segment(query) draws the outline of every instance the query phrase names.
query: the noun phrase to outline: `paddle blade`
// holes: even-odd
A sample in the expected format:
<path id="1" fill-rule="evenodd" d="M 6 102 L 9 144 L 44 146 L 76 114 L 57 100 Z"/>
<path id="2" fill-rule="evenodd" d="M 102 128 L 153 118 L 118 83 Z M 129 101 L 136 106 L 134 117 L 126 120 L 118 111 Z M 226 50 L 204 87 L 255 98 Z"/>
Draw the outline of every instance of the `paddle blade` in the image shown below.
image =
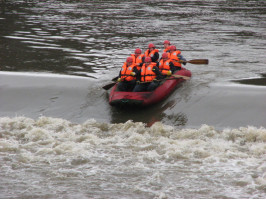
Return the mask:
<path id="1" fill-rule="evenodd" d="M 106 85 L 102 87 L 103 89 L 108 90 L 113 87 L 116 83 L 116 82 L 112 83 Z"/>
<path id="2" fill-rule="evenodd" d="M 208 64 L 209 63 L 208 59 L 195 59 L 187 61 L 188 63 L 195 64 Z"/>
<path id="3" fill-rule="evenodd" d="M 187 76 L 177 75 L 172 75 L 173 77 L 178 78 L 182 78 L 186 80 L 189 80 L 191 78 Z"/>

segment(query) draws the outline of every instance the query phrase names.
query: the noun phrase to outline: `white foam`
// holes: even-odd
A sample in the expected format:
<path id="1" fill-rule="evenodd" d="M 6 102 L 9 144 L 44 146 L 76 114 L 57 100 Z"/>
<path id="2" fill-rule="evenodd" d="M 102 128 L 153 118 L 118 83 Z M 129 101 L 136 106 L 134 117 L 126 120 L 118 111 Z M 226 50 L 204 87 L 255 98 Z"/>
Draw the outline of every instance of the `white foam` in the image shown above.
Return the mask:
<path id="1" fill-rule="evenodd" d="M 149 128 L 142 122 L 135 123 L 131 121 L 117 124 L 100 123 L 92 118 L 81 124 L 75 124 L 63 119 L 42 116 L 36 120 L 24 117 L 16 117 L 12 118 L 4 117 L 0 118 L 0 147 L 1 157 L 9 157 L 12 162 L 5 162 L 6 169 L 16 162 L 20 169 L 24 169 L 25 165 L 32 168 L 37 165 L 47 169 L 47 176 L 56 180 L 69 179 L 90 180 L 95 182 L 110 183 L 109 176 L 118 181 L 126 188 L 133 188 L 134 192 L 144 192 L 156 197 L 167 198 L 176 187 L 189 187 L 191 191 L 195 191 L 198 184 L 202 185 L 201 192 L 207 191 L 211 188 L 216 189 L 221 187 L 228 192 L 230 197 L 238 197 L 245 190 L 260 192 L 265 185 L 266 129 L 262 127 L 258 128 L 249 126 L 232 129 L 217 130 L 213 127 L 206 125 L 193 129 L 178 129 L 158 122 Z M 206 189 L 203 188 L 206 181 L 210 182 Z M 111 187 L 106 184 L 101 187 Z M 10 157 L 11 153 L 17 156 Z M 8 172 L 4 170 L 2 174 Z M 239 188 L 233 190 L 229 188 Z"/>
<path id="2" fill-rule="evenodd" d="M 140 153 L 143 151 L 150 151 L 145 154 L 143 158 L 152 159 L 162 159 L 166 158 L 175 160 L 181 157 L 189 159 L 204 159 L 215 156 L 221 159 L 247 158 L 251 157 L 258 158 L 265 154 L 266 131 L 264 127 L 259 128 L 253 127 L 241 127 L 237 129 L 225 129 L 221 131 L 217 131 L 212 126 L 204 125 L 197 129 L 184 129 L 178 130 L 173 127 L 156 122 L 152 127 L 147 127 L 142 123 L 135 123 L 131 121 L 119 124 L 115 124 L 99 123 L 91 119 L 82 124 L 73 124 L 66 120 L 58 118 L 41 117 L 36 120 L 23 117 L 17 117 L 15 118 L 0 118 L 1 130 L 5 132 L 7 141 L 12 136 L 15 136 L 18 141 L 22 137 L 28 141 L 33 143 L 38 142 L 47 143 L 57 140 L 63 149 L 66 141 L 68 147 L 74 146 L 78 142 L 88 142 L 89 144 L 106 145 L 131 146 Z M 78 155 L 80 150 L 75 150 Z M 74 149 L 68 150 L 74 152 Z"/>

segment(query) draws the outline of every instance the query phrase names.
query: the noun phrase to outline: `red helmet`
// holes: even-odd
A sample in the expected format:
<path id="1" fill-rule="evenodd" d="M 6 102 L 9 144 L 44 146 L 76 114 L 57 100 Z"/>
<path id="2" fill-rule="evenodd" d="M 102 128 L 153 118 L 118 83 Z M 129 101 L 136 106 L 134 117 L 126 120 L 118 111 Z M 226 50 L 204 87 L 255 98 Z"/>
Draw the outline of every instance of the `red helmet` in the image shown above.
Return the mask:
<path id="1" fill-rule="evenodd" d="M 142 50 L 141 52 L 141 49 L 137 48 L 135 51 L 135 54 L 141 54 Z"/>
<path id="2" fill-rule="evenodd" d="M 168 53 L 163 53 L 162 56 L 163 60 L 165 58 L 168 58 Z"/>
<path id="3" fill-rule="evenodd" d="M 170 41 L 166 40 L 165 40 L 163 44 L 169 44 L 170 46 Z"/>
<path id="4" fill-rule="evenodd" d="M 126 60 L 127 63 L 132 63 L 133 62 L 133 58 L 132 57 L 128 57 Z"/>
<path id="5" fill-rule="evenodd" d="M 170 51 L 176 51 L 176 46 L 172 45 L 171 47 L 170 45 Z"/>
<path id="6" fill-rule="evenodd" d="M 148 48 L 155 48 L 155 45 L 152 43 L 151 42 L 148 46 Z"/>
<path id="7" fill-rule="evenodd" d="M 151 58 L 152 57 L 146 57 L 145 59 L 145 63 L 146 62 L 148 63 L 152 61 Z"/>

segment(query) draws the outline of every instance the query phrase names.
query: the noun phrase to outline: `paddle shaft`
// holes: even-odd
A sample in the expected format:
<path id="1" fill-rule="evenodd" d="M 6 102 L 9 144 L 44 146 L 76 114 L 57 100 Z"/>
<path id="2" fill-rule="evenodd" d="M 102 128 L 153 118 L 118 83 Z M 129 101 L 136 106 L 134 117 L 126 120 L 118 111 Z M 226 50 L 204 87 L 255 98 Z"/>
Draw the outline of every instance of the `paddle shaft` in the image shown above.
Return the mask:
<path id="1" fill-rule="evenodd" d="M 199 64 L 208 64 L 209 62 L 209 60 L 207 59 L 195 59 L 187 61 L 181 60 L 177 62 L 184 63 Z"/>
<path id="2" fill-rule="evenodd" d="M 114 82 L 109 84 L 108 84 L 102 87 L 103 89 L 108 90 L 116 84 L 118 82 Z M 122 81 L 127 77 L 123 78 L 120 80 Z M 113 79 L 117 78 L 116 81 L 119 77 L 120 76 L 116 77 Z"/>

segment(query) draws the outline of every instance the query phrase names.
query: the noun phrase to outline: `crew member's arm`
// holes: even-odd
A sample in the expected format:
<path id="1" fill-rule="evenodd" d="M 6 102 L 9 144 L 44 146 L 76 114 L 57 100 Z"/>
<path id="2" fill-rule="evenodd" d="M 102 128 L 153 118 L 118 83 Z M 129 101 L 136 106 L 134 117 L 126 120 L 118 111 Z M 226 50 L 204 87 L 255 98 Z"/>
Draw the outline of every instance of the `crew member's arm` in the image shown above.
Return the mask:
<path id="1" fill-rule="evenodd" d="M 119 82 L 121 82 L 121 74 L 122 68 L 119 73 L 119 75 L 116 81 Z"/>
<path id="2" fill-rule="evenodd" d="M 173 64 L 174 63 L 170 61 L 169 63 L 170 69 L 172 72 L 173 73 L 178 70 L 181 70 L 181 67 L 178 67 Z"/>
<path id="3" fill-rule="evenodd" d="M 178 57 L 180 60 L 185 61 L 187 60 L 180 54 L 179 53 Z M 186 62 L 182 62 L 182 64 L 186 65 Z"/>
<path id="4" fill-rule="evenodd" d="M 142 59 L 142 63 L 139 64 L 140 67 L 142 67 L 142 66 L 145 62 L 145 56 L 143 56 Z"/>
<path id="5" fill-rule="evenodd" d="M 159 68 L 155 66 L 155 68 L 154 66 L 152 70 L 156 75 L 156 79 L 159 80 L 164 78 L 162 73 L 160 72 Z"/>
<path id="6" fill-rule="evenodd" d="M 136 77 L 139 72 L 139 69 L 138 71 L 137 66 L 134 66 L 132 72 L 131 71 L 131 76 L 132 76 Z"/>
<path id="7" fill-rule="evenodd" d="M 152 62 L 158 62 L 159 57 L 159 53 L 157 52 L 155 52 L 153 56 L 151 58 Z"/>
<path id="8" fill-rule="evenodd" d="M 133 72 L 135 72 L 135 76 L 137 81 L 140 81 L 141 77 L 141 71 L 136 68 L 138 67 L 134 67 Z"/>

